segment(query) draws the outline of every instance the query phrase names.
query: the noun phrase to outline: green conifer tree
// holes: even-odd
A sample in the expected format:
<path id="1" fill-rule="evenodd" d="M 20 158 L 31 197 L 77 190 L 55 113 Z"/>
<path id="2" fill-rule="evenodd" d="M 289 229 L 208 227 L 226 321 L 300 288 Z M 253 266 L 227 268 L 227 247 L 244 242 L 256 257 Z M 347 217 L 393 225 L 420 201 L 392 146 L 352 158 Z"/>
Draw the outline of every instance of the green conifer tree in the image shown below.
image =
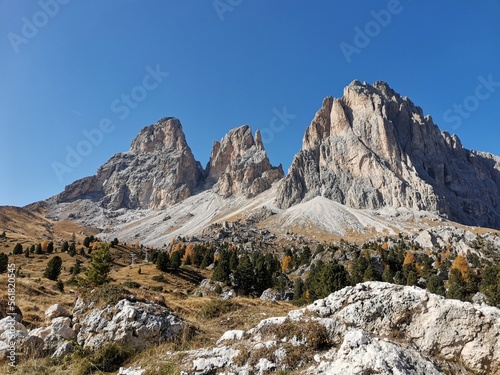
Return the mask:
<path id="1" fill-rule="evenodd" d="M 109 248 L 109 244 L 102 243 L 98 249 L 92 253 L 91 261 L 85 273 L 88 282 L 93 285 L 102 285 L 109 281 L 108 275 L 111 269 L 111 266 L 113 262 L 113 258 L 111 256 Z"/>
<path id="2" fill-rule="evenodd" d="M 44 277 L 45 277 L 51 280 L 57 280 L 61 272 L 62 265 L 62 261 L 61 257 L 57 256 L 54 256 L 48 263 L 44 272 Z"/>

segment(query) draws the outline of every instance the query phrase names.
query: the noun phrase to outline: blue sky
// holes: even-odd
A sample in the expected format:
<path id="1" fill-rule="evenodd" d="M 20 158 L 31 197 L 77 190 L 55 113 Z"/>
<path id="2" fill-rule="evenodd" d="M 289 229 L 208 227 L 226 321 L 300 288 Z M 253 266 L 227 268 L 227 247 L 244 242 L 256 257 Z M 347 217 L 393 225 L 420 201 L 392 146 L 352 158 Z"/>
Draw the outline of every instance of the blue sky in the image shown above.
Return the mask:
<path id="1" fill-rule="evenodd" d="M 195 157 L 205 165 L 208 160 L 213 140 L 218 140 L 233 127 L 248 123 L 253 129 L 266 129 L 266 149 L 273 165 L 282 163 L 286 170 L 298 150 L 305 130 L 325 96 L 341 97 L 344 87 L 354 79 L 371 83 L 384 79 L 399 93 L 410 98 L 443 129 L 459 135 L 465 147 L 500 154 L 500 0 L 471 1 L 465 0 L 316 1 L 224 0 L 209 1 L 179 0 L 0 0 L 0 205 L 23 205 L 55 195 L 75 180 L 92 174 L 115 153 L 128 150 L 130 143 L 139 130 L 163 117 L 174 116 L 180 119 Z"/>

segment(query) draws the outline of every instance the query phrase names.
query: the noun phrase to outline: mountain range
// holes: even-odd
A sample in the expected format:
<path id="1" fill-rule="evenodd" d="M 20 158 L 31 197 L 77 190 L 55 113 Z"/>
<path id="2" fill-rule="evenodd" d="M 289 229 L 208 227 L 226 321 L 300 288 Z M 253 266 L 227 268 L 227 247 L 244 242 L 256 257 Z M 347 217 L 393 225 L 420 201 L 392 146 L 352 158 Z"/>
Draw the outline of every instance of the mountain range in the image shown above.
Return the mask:
<path id="1" fill-rule="evenodd" d="M 305 132 L 301 148 L 296 154 L 286 176 L 281 166 L 273 166 L 267 156 L 259 130 L 254 135 L 248 125 L 237 127 L 214 143 L 209 161 L 204 168 L 196 161 L 184 135 L 180 121 L 172 117 L 163 118 L 154 124 L 143 128 L 132 142 L 129 151 L 114 155 L 91 176 L 76 181 L 65 188 L 63 192 L 45 201 L 27 207 L 43 208 L 48 218 L 57 220 L 68 219 L 90 226 L 110 235 L 120 234 L 124 238 L 130 237 L 155 244 L 178 235 L 199 233 L 210 224 L 222 219 L 240 218 L 266 206 L 275 215 L 269 224 L 277 230 L 319 228 L 324 231 L 341 235 L 351 231 L 397 232 L 404 223 L 419 221 L 418 217 L 429 217 L 433 220 L 450 220 L 461 224 L 500 229 L 500 157 L 488 153 L 466 150 L 457 136 L 440 130 L 428 116 L 408 98 L 399 95 L 384 82 L 370 84 L 354 81 L 345 88 L 342 98 L 326 97 Z"/>

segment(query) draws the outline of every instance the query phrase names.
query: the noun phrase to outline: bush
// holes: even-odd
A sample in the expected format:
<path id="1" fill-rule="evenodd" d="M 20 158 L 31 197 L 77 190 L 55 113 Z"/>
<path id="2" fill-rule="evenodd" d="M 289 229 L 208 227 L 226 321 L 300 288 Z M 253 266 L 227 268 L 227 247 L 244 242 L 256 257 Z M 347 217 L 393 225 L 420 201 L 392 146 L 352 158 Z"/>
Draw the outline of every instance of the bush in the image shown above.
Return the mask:
<path id="1" fill-rule="evenodd" d="M 56 284 L 58 290 L 62 293 L 64 292 L 64 285 L 63 281 L 59 279 Z"/>
<path id="2" fill-rule="evenodd" d="M 132 349 L 123 345 L 113 342 L 104 346 L 89 357 L 88 354 L 83 353 L 79 355 L 82 359 L 82 363 L 78 371 L 78 375 L 87 375 L 98 372 L 115 372 L 135 353 Z"/>
<path id="3" fill-rule="evenodd" d="M 216 318 L 229 312 L 234 311 L 240 308 L 240 305 L 227 300 L 212 300 L 204 305 L 200 310 L 199 315 L 198 313 L 199 318 L 205 319 L 209 319 Z"/>
<path id="4" fill-rule="evenodd" d="M 111 305 L 115 305 L 118 301 L 125 298 L 130 295 L 130 292 L 123 288 L 122 287 L 110 284 L 105 284 L 97 288 L 96 288 L 92 294 L 90 294 L 91 288 L 86 288 L 82 290 L 82 296 L 84 300 L 89 302 L 92 301 L 101 306 Z"/>
<path id="5" fill-rule="evenodd" d="M 153 281 L 162 282 L 166 282 L 166 278 L 162 275 L 164 274 L 159 274 L 161 275 L 154 275 L 152 278 Z"/>
<path id="6" fill-rule="evenodd" d="M 131 281 L 126 281 L 122 284 L 126 287 L 136 289 L 141 287 L 141 284 L 137 283 L 139 282 Z"/>
<path id="7" fill-rule="evenodd" d="M 265 335 L 271 335 L 275 336 L 277 340 L 282 340 L 285 338 L 290 341 L 294 336 L 299 341 L 306 340 L 305 347 L 315 350 L 321 350 L 329 348 L 333 345 L 332 344 L 326 328 L 325 326 L 314 320 L 310 320 L 305 322 L 301 321 L 295 322 L 287 319 L 283 324 L 270 325 L 262 328 L 261 333 Z"/>

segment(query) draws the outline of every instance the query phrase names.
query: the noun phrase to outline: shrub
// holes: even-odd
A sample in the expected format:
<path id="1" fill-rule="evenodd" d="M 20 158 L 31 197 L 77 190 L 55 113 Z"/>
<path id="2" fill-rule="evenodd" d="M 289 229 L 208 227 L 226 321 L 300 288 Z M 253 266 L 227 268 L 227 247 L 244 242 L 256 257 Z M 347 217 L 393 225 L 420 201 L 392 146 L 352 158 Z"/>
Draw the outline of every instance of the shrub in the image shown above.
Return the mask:
<path id="1" fill-rule="evenodd" d="M 161 275 L 154 275 L 152 278 L 153 281 L 162 282 L 166 282 L 166 278 L 162 275 L 164 274 L 159 274 Z"/>
<path id="2" fill-rule="evenodd" d="M 56 284 L 58 290 L 62 293 L 64 292 L 64 285 L 63 281 L 59 279 Z"/>
<path id="3" fill-rule="evenodd" d="M 130 295 L 130 292 L 123 288 L 122 287 L 110 284 L 106 284 L 94 289 L 94 291 L 91 295 L 90 288 L 82 289 L 82 297 L 87 301 L 92 301 L 99 305 L 114 305 L 120 300 L 125 298 Z"/>
<path id="4" fill-rule="evenodd" d="M 234 311 L 240 308 L 240 305 L 227 300 L 212 300 L 204 305 L 200 310 L 199 315 L 198 313 L 199 318 L 204 319 L 210 319 L 219 317 L 229 312 Z"/>
<path id="5" fill-rule="evenodd" d="M 98 372 L 115 372 L 135 353 L 132 349 L 121 344 L 113 342 L 104 346 L 89 357 L 88 353 L 82 353 L 78 355 L 82 360 L 81 364 L 77 371 L 79 375 L 87 375 Z"/>
<path id="6" fill-rule="evenodd" d="M 131 281 L 126 281 L 122 283 L 125 287 L 132 288 L 136 289 L 141 287 L 141 284 L 137 283 L 139 282 Z"/>

